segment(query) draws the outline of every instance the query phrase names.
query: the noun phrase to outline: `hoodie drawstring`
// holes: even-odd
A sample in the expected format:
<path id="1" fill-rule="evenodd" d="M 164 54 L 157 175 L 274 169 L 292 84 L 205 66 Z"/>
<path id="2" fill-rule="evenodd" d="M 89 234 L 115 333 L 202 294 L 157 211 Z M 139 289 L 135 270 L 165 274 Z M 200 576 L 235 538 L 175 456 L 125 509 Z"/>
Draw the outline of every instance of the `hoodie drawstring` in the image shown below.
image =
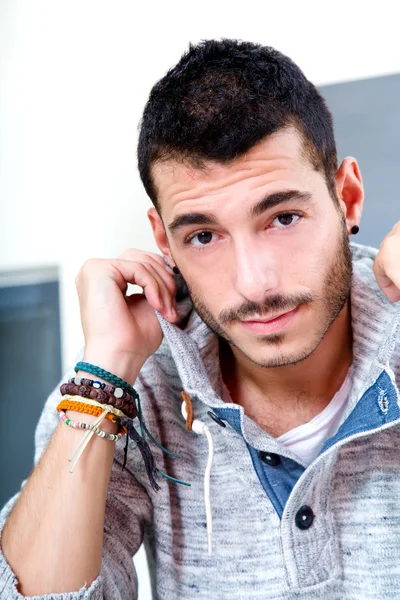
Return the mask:
<path id="1" fill-rule="evenodd" d="M 204 478 L 204 495 L 207 527 L 208 549 L 208 553 L 212 555 L 212 517 L 210 495 L 210 477 L 211 469 L 214 453 L 214 448 L 212 436 L 207 425 L 201 421 L 193 418 L 193 409 L 190 397 L 184 390 L 181 393 L 183 400 L 181 407 L 181 411 L 183 416 L 186 421 L 186 427 L 196 433 L 207 437 L 209 453 Z"/>

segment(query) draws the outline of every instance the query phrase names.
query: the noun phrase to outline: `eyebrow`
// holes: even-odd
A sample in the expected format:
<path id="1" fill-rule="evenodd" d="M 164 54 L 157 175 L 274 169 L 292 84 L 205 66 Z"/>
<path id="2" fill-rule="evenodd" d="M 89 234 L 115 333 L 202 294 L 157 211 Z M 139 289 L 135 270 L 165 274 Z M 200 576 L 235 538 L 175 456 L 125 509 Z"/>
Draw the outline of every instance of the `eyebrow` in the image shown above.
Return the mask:
<path id="1" fill-rule="evenodd" d="M 308 192 L 303 192 L 296 190 L 290 190 L 272 194 L 266 197 L 251 207 L 249 211 L 249 217 L 254 218 L 279 205 L 288 201 L 309 202 L 313 196 Z M 204 213 L 196 212 L 177 215 L 168 226 L 169 231 L 173 234 L 183 227 L 190 225 L 218 225 L 218 220 L 212 213 Z"/>

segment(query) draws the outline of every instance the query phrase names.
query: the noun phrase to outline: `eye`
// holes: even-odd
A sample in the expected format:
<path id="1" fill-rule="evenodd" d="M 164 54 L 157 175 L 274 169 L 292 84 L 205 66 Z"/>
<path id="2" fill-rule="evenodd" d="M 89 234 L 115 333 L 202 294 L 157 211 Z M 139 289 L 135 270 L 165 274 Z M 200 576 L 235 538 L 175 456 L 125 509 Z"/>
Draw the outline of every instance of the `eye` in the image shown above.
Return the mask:
<path id="1" fill-rule="evenodd" d="M 212 232 L 208 231 L 201 231 L 196 233 L 195 233 L 188 237 L 185 241 L 186 244 L 190 244 L 197 247 L 205 246 L 210 244 L 212 237 L 214 234 Z M 192 243 L 192 241 L 197 239 L 199 242 L 198 244 Z"/>
<path id="2" fill-rule="evenodd" d="M 276 222 L 280 223 L 276 225 L 274 225 L 278 228 L 284 228 L 294 224 L 300 217 L 301 216 L 295 213 L 283 213 L 277 216 L 276 216 L 272 222 L 273 224 Z"/>

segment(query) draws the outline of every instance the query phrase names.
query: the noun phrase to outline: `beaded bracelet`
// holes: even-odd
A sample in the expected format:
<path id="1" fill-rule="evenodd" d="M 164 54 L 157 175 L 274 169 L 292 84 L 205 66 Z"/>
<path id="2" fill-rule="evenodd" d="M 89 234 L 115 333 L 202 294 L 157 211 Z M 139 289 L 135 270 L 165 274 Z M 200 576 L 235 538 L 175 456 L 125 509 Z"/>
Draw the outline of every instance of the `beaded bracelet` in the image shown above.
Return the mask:
<path id="1" fill-rule="evenodd" d="M 79 396 L 72 396 L 67 394 L 62 397 L 62 401 L 67 401 L 71 403 L 83 404 L 87 406 L 88 408 L 92 406 L 98 408 L 100 408 L 102 413 L 107 407 L 111 414 L 112 414 L 119 418 L 125 418 L 128 416 L 120 410 L 110 405 L 100 403 L 94 400 L 93 400 Z"/>
<path id="2" fill-rule="evenodd" d="M 122 431 L 116 434 L 112 434 L 104 431 L 99 428 L 91 423 L 80 422 L 74 421 L 68 418 L 64 410 L 59 410 L 60 418 L 65 424 L 78 429 L 87 429 L 92 431 L 98 436 L 111 441 L 116 441 L 120 439 L 125 435 L 125 431 Z"/>
<path id="3" fill-rule="evenodd" d="M 128 400 L 134 404 L 135 399 L 133 395 L 120 387 L 115 387 L 106 383 L 98 381 L 76 376 L 69 379 L 68 382 L 77 385 L 85 385 L 90 386 L 96 389 L 100 389 L 108 393 L 113 395 L 117 398 L 120 398 Z"/>
<path id="4" fill-rule="evenodd" d="M 103 390 L 94 388 L 88 385 L 82 384 L 78 385 L 71 383 L 63 383 L 60 387 L 61 394 L 68 393 L 74 395 L 79 395 L 97 400 L 97 401 L 110 403 L 118 408 L 126 407 L 127 410 L 136 411 L 135 401 L 128 398 L 125 399 L 116 397 L 112 394 Z"/>
<path id="5" fill-rule="evenodd" d="M 134 397 L 138 396 L 137 392 L 129 383 L 115 375 L 99 367 L 87 362 L 79 361 L 74 369 L 76 373 L 81 370 L 96 376 L 100 377 L 109 383 L 125 390 Z"/>
<path id="6" fill-rule="evenodd" d="M 90 415 L 96 416 L 100 416 L 104 411 L 101 407 L 93 406 L 89 406 L 85 401 L 85 403 L 78 401 L 72 401 L 68 399 L 65 399 L 60 401 L 56 408 L 57 413 L 61 410 L 69 410 Z M 117 423 L 117 417 L 111 413 L 108 413 L 105 418 L 113 423 Z"/>
<path id="7" fill-rule="evenodd" d="M 128 418 L 135 418 L 137 415 L 136 407 L 127 400 L 123 400 L 122 398 L 118 398 L 99 389 L 95 389 L 89 386 L 83 385 L 77 385 L 70 383 L 65 383 L 60 386 L 60 391 L 62 395 L 68 394 L 74 396 L 81 396 L 85 398 L 90 398 L 99 401 L 104 404 L 108 404 L 123 411 Z"/>

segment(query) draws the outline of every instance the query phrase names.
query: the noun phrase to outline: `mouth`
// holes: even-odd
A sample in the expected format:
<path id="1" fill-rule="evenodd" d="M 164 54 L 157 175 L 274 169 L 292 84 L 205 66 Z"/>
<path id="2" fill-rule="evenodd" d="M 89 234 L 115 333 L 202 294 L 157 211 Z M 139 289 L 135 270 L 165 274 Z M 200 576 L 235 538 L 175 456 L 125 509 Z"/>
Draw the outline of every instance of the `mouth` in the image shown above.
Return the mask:
<path id="1" fill-rule="evenodd" d="M 247 329 L 256 333 L 265 334 L 275 333 L 288 326 L 298 314 L 300 308 L 299 306 L 294 309 L 288 312 L 286 312 L 268 319 L 258 320 L 244 320 L 240 322 Z"/>

